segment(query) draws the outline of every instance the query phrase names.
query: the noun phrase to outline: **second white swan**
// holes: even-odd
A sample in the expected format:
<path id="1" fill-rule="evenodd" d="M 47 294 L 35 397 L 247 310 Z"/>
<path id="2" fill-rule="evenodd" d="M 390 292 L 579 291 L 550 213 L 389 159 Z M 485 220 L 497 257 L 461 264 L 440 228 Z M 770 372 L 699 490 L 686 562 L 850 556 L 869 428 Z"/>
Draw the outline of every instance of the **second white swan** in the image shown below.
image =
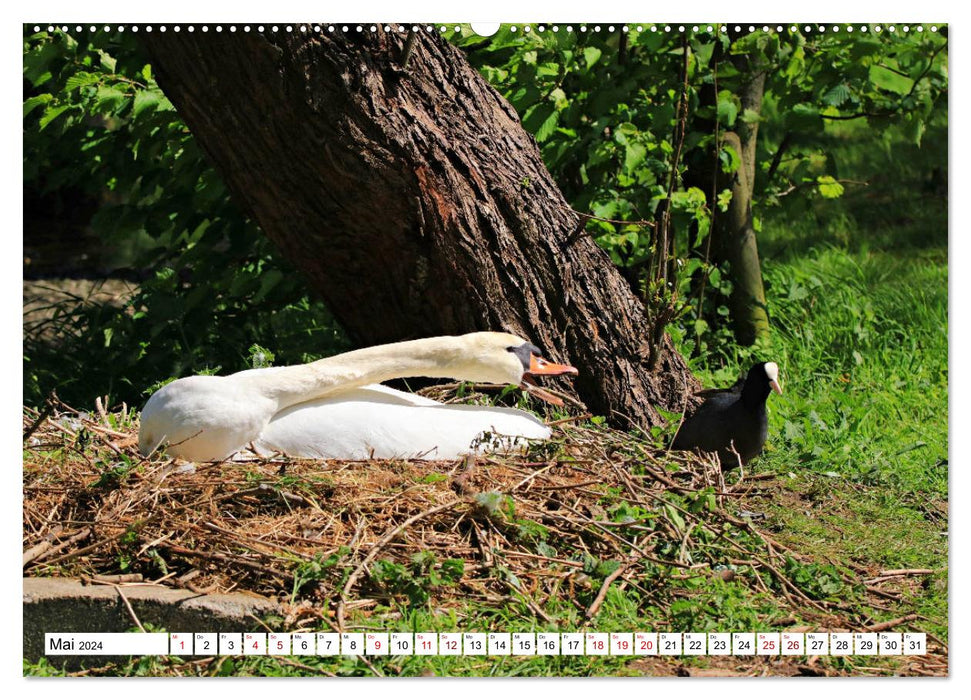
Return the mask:
<path id="1" fill-rule="evenodd" d="M 551 430 L 533 415 L 516 409 L 442 404 L 423 397 L 382 386 L 378 383 L 394 378 L 427 377 L 502 384 L 520 384 L 532 375 L 578 374 L 575 367 L 545 361 L 536 347 L 515 335 L 503 333 L 483 332 L 394 343 L 358 350 L 298 366 L 249 370 L 226 376 L 196 376 L 175 380 L 153 394 L 142 411 L 138 447 L 146 455 L 166 444 L 166 453 L 194 461 L 222 460 L 250 447 L 263 454 L 278 452 L 297 457 L 356 460 L 374 458 L 450 459 L 488 449 L 501 451 L 529 439 L 547 439 Z"/>

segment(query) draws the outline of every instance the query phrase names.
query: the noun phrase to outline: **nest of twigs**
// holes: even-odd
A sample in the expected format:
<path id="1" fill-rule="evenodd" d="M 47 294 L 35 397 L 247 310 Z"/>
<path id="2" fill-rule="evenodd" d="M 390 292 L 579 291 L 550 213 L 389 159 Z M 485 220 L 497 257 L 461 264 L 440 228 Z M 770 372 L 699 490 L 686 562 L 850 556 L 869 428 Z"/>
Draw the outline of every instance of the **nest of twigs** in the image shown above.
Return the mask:
<path id="1" fill-rule="evenodd" d="M 775 597 L 788 610 L 775 626 L 806 625 L 806 629 L 864 629 L 865 623 L 840 603 L 824 600 L 801 588 L 786 571 L 791 562 L 810 562 L 813 558 L 790 550 L 761 530 L 757 515 L 745 510 L 746 501 L 773 487 L 770 481 L 732 471 L 727 485 L 716 464 L 687 453 L 667 453 L 650 441 L 591 423 L 584 417 L 557 422 L 553 439 L 516 455 L 480 456 L 456 462 L 395 461 L 357 462 L 271 459 L 195 464 L 160 457 L 144 460 L 137 452 L 137 422 L 122 412 L 81 414 L 53 401 L 44 413 L 24 410 L 24 575 L 63 575 L 90 578 L 127 576 L 200 592 L 248 591 L 277 598 L 290 607 L 289 626 L 327 625 L 343 629 L 362 616 L 418 604 L 451 609 L 460 616 L 470 602 L 494 607 L 520 606 L 524 629 L 551 622 L 550 602 L 568 600 L 576 627 L 593 622 L 612 588 L 636 593 L 640 606 L 656 615 L 656 630 L 673 629 L 665 612 L 673 601 L 692 596 L 690 581 L 717 577 Z M 844 569 L 847 586 L 859 585 L 860 579 Z M 562 606 L 555 614 L 562 625 Z"/>

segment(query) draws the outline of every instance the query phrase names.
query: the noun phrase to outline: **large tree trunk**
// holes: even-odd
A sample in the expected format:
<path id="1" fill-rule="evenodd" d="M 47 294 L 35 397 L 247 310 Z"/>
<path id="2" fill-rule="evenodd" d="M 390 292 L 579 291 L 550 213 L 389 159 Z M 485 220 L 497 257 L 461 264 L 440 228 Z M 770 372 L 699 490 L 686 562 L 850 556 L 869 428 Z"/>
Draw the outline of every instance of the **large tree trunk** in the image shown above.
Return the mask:
<path id="1" fill-rule="evenodd" d="M 304 273 L 355 343 L 363 345 L 476 330 L 505 330 L 525 336 L 555 359 L 569 361 L 581 369 L 575 388 L 590 408 L 617 423 L 656 424 L 662 421 L 654 406 L 681 411 L 685 394 L 695 388 L 696 382 L 666 336 L 656 372 L 648 371 L 647 324 L 643 307 L 602 250 L 580 231 L 581 219 L 568 207 L 512 107 L 473 70 L 460 51 L 438 37 L 419 30 L 412 37 L 380 31 L 345 34 L 140 33 L 152 57 L 160 83 L 231 190 L 267 234 Z"/>

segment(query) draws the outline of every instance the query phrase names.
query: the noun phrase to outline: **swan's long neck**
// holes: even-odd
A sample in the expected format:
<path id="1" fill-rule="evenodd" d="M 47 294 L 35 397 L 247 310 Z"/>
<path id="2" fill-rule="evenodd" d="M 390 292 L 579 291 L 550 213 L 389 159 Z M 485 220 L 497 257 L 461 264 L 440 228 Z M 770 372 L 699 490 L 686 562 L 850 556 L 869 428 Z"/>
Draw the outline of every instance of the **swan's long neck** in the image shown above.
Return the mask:
<path id="1" fill-rule="evenodd" d="M 447 377 L 458 379 L 478 380 L 466 357 L 459 337 L 442 337 L 402 342 L 357 350 L 302 365 L 241 372 L 234 376 L 257 385 L 263 395 L 276 401 L 279 410 L 302 402 L 320 398 L 332 392 L 404 377 Z"/>

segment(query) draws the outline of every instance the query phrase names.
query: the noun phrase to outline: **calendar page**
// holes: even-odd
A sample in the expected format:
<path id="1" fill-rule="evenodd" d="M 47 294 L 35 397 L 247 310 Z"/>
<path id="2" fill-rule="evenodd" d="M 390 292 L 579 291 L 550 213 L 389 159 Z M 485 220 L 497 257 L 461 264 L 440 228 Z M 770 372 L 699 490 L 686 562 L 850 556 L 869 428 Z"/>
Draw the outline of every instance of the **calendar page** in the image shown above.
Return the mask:
<path id="1" fill-rule="evenodd" d="M 449 21 L 398 7 L 350 21 L 322 6 L 300 14 L 264 5 L 239 21 L 103 22 L 111 13 L 33 11 L 23 24 L 23 672 L 25 676 L 596 677 L 940 677 L 949 675 L 948 350 L 949 26 L 929 11 L 924 22 L 713 22 L 739 13 L 725 6 L 700 21 L 662 21 L 651 6 L 582 9 L 584 21 L 519 10 L 501 22 Z M 776 20 L 812 14 L 794 6 L 764 14 Z"/>

